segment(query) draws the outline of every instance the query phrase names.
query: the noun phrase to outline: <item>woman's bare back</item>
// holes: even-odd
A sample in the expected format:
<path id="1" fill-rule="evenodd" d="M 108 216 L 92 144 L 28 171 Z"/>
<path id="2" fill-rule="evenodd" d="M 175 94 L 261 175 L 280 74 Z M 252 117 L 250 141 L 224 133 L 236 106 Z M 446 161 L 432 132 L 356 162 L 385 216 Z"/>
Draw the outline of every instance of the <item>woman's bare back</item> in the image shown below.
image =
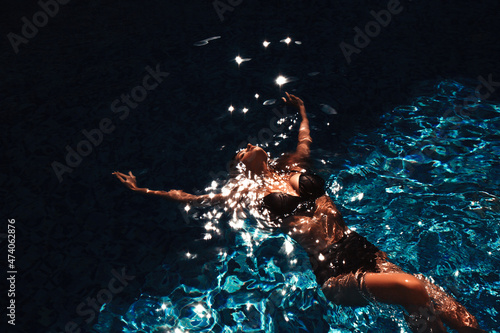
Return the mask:
<path id="1" fill-rule="evenodd" d="M 326 194 L 315 200 L 314 209 L 310 212 L 300 213 L 283 219 L 280 227 L 285 233 L 289 235 L 295 240 L 311 255 L 315 255 L 323 251 L 329 246 L 339 241 L 348 229 L 343 220 L 342 216 L 337 208 L 330 198 Z"/>

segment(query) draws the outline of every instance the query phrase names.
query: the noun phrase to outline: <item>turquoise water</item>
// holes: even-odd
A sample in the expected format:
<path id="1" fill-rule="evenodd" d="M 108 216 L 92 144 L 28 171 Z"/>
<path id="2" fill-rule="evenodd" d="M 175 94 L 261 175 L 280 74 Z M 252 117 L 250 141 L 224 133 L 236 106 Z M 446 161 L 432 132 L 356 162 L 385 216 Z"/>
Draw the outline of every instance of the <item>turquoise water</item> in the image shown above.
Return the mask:
<path id="1" fill-rule="evenodd" d="M 382 125 L 375 130 L 352 137 L 347 153 L 324 152 L 317 145 L 312 153 L 317 170 L 327 181 L 327 191 L 342 212 L 348 225 L 387 253 L 392 261 L 411 273 L 423 273 L 452 294 L 477 317 L 482 327 L 491 331 L 500 327 L 500 236 L 499 160 L 500 154 L 500 105 L 476 99 L 473 86 L 451 81 L 444 81 L 437 84 L 424 83 L 411 104 L 399 106 L 382 117 Z M 141 297 L 129 305 L 106 304 L 94 329 L 101 332 L 409 332 L 401 308 L 382 304 L 373 304 L 360 308 L 337 306 L 327 301 L 316 283 L 305 252 L 287 236 L 262 226 L 258 216 L 233 216 L 222 208 L 190 208 L 190 220 L 205 227 L 203 239 L 189 240 L 191 252 L 183 252 L 174 260 L 165 260 L 164 265 L 148 275 Z M 287 130 L 275 140 L 290 140 L 291 129 Z M 213 182 L 211 189 L 221 190 L 222 182 Z M 295 115 L 287 119 L 292 122 L 297 119 Z"/>

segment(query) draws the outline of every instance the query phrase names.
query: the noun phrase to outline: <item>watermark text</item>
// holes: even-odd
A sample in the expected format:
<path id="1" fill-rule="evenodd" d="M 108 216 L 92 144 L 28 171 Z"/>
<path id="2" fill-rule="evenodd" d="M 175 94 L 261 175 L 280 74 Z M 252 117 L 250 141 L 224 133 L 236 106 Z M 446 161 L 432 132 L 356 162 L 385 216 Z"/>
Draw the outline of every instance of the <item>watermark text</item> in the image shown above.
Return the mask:
<path id="1" fill-rule="evenodd" d="M 104 134 L 111 134 L 116 128 L 113 122 L 110 118 L 105 117 L 99 121 L 98 126 L 90 130 L 84 129 L 81 132 L 85 138 L 72 147 L 68 145 L 64 148 L 66 149 L 65 164 L 55 160 L 50 164 L 60 184 L 63 180 L 63 174 L 70 173 L 81 164 L 83 158 L 90 155 L 96 147 L 97 147 L 103 142 Z M 123 121 L 128 118 L 131 109 L 137 108 L 140 102 L 144 101 L 148 95 L 148 92 L 156 89 L 159 85 L 169 74 L 160 70 L 159 63 L 154 70 L 151 66 L 146 66 L 147 73 L 142 80 L 142 83 L 131 89 L 130 94 L 123 94 L 111 103 L 110 108 L 112 112 L 119 115 L 119 119 Z"/>
<path id="2" fill-rule="evenodd" d="M 343 41 L 339 45 L 341 50 L 348 64 L 351 64 L 351 57 L 354 53 L 358 54 L 365 48 L 369 45 L 372 39 L 377 37 L 381 33 L 382 27 L 386 27 L 392 22 L 392 16 L 401 13 L 404 8 L 403 7 L 398 0 L 390 0 L 387 5 L 387 9 L 383 9 L 378 12 L 370 11 L 370 15 L 374 18 L 374 20 L 367 22 L 364 28 L 364 31 L 357 26 L 353 28 L 356 33 L 353 39 L 354 46 Z"/>
<path id="3" fill-rule="evenodd" d="M 67 5 L 71 0 L 41 0 L 37 2 L 41 10 L 35 13 L 30 21 L 26 16 L 21 17 L 22 25 L 20 34 L 18 34 L 11 32 L 6 35 L 16 55 L 19 51 L 19 46 L 22 44 L 28 44 L 29 41 L 37 36 L 39 29 L 45 27 L 48 23 L 50 18 L 54 18 L 59 13 L 60 5 Z"/>

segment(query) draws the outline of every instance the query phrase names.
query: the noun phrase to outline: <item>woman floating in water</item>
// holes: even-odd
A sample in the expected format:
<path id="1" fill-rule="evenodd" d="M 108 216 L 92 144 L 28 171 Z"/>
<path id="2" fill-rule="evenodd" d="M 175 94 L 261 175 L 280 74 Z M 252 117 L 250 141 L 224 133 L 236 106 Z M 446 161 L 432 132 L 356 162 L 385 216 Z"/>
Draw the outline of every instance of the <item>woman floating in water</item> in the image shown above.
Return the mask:
<path id="1" fill-rule="evenodd" d="M 338 209 L 324 190 L 324 180 L 310 171 L 308 162 L 312 140 L 310 136 L 309 124 L 303 101 L 297 97 L 287 93 L 287 98 L 283 98 L 286 104 L 299 110 L 302 120 L 300 126 L 296 151 L 282 156 L 273 164 L 269 163 L 267 153 L 261 148 L 250 144 L 234 156 L 231 169 L 242 168 L 247 177 L 258 181 L 257 196 L 250 196 L 272 222 L 296 241 L 307 251 L 317 280 L 327 299 L 339 305 L 356 306 L 365 306 L 371 300 L 404 306 L 408 313 L 405 317 L 411 329 L 416 332 L 446 332 L 443 322 L 460 332 L 480 332 L 476 318 L 462 305 L 440 288 L 421 275 L 410 275 L 388 260 L 386 253 L 380 250 L 366 239 L 347 227 Z M 181 190 L 157 191 L 137 187 L 136 178 L 130 171 L 128 175 L 118 172 L 114 172 L 117 178 L 129 188 L 135 191 L 159 196 L 179 202 L 190 203 L 221 204 L 228 203 L 232 206 L 242 196 L 241 190 L 209 195 L 192 195 Z"/>

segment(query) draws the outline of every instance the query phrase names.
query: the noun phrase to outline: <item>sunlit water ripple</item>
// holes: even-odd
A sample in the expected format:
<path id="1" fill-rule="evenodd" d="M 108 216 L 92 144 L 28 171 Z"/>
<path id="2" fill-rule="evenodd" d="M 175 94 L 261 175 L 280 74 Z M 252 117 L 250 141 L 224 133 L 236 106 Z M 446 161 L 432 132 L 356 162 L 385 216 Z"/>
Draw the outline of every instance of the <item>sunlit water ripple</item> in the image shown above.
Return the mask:
<path id="1" fill-rule="evenodd" d="M 500 105 L 487 102 L 476 101 L 465 106 L 464 100 L 473 100 L 474 89 L 452 81 L 444 81 L 435 87 L 432 94 L 416 98 L 412 105 L 400 106 L 383 116 L 383 125 L 377 130 L 353 138 L 346 156 L 344 166 L 333 168 L 333 161 L 323 161 L 322 171 L 327 181 L 327 191 L 343 213 L 348 225 L 385 251 L 393 261 L 411 273 L 421 273 L 433 279 L 467 306 L 478 318 L 483 328 L 492 329 L 499 327 L 500 207 L 499 190 L 500 122 Z M 118 328 L 124 332 L 350 332 L 392 331 L 409 332 L 400 308 L 376 303 L 360 309 L 330 304 L 317 286 L 305 252 L 288 236 L 259 227 L 255 218 L 241 218 L 235 226 L 234 219 L 221 209 L 192 210 L 192 218 L 206 226 L 207 236 L 191 247 L 199 250 L 188 253 L 150 273 L 145 289 L 150 290 L 122 312 L 110 305 L 105 306 L 95 327 L 100 332 L 115 332 Z"/>

